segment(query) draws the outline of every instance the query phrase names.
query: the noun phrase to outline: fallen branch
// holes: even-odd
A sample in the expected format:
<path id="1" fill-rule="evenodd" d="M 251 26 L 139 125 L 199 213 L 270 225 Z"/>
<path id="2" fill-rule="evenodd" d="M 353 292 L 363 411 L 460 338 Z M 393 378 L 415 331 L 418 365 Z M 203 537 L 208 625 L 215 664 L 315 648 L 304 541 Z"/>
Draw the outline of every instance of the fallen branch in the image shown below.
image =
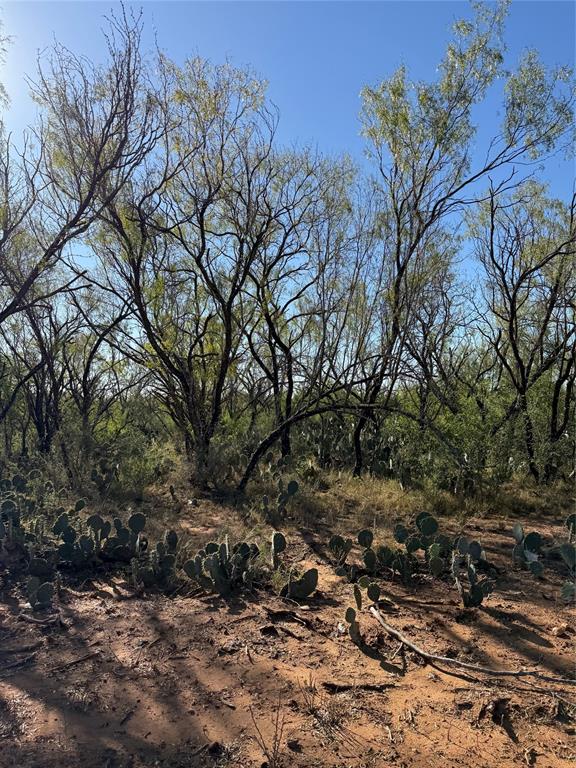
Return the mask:
<path id="1" fill-rule="evenodd" d="M 32 653 L 32 654 L 24 658 L 10 663 L 3 666 L 0 670 L 0 679 L 5 676 L 3 673 L 7 670 L 12 669 L 23 666 L 33 661 L 36 657 L 36 653 Z"/>
<path id="2" fill-rule="evenodd" d="M 536 671 L 522 670 L 497 670 L 482 666 L 460 661 L 460 660 L 429 653 L 409 640 L 400 632 L 392 627 L 386 622 L 377 608 L 371 606 L 370 611 L 379 623 L 388 633 L 422 658 L 435 665 L 445 665 L 454 666 L 477 673 L 500 677 L 512 677 L 516 678 L 531 677 L 548 682 L 567 685 L 576 685 L 576 680 L 567 678 L 549 676 Z"/>
<path id="3" fill-rule="evenodd" d="M 100 655 L 100 651 L 98 650 L 73 660 L 57 666 L 52 667 L 49 671 L 52 672 L 64 670 L 90 659 Z"/>
<path id="4" fill-rule="evenodd" d="M 391 683 L 371 684 L 367 683 L 363 684 L 341 684 L 330 682 L 322 682 L 321 685 L 330 693 L 336 693 L 349 691 L 362 690 L 374 692 L 383 692 L 391 688 L 397 687 L 395 683 Z"/>
<path id="5" fill-rule="evenodd" d="M 54 615 L 44 619 L 36 618 L 25 613 L 21 613 L 17 615 L 17 620 L 24 621 L 36 625 L 50 625 L 59 623 L 63 623 L 60 614 Z"/>
<path id="6" fill-rule="evenodd" d="M 135 714 L 137 707 L 135 707 L 132 709 L 127 711 L 120 721 L 120 726 L 124 725 L 131 717 Z"/>
<path id="7" fill-rule="evenodd" d="M 266 607 L 264 609 L 268 617 L 272 622 L 279 621 L 291 621 L 300 624 L 311 631 L 315 632 L 319 632 L 310 620 L 301 616 L 294 611 L 288 610 L 273 610 Z"/>
<path id="8" fill-rule="evenodd" d="M 292 610 L 288 610 L 284 609 L 280 610 L 273 610 L 264 606 L 264 610 L 269 620 L 273 623 L 279 621 L 294 622 L 303 626 L 311 631 L 320 635 L 326 639 L 334 643 L 338 642 L 331 634 L 316 627 L 313 622 Z M 298 638 L 297 639 L 302 640 L 302 638 Z"/>
<path id="9" fill-rule="evenodd" d="M 36 650 L 41 647 L 44 643 L 41 641 L 36 643 L 27 645 L 20 646 L 19 648 L 4 648 L 0 649 L 0 655 L 10 655 L 23 653 L 32 651 Z"/>

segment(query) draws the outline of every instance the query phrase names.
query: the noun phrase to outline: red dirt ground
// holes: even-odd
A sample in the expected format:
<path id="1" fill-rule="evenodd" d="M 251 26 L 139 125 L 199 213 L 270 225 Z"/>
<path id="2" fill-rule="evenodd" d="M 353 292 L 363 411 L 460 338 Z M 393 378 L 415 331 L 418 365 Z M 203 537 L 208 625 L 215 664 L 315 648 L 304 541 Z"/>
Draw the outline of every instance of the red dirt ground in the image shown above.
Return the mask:
<path id="1" fill-rule="evenodd" d="M 292 559 L 320 569 L 319 591 L 306 605 L 295 606 L 269 594 L 227 602 L 203 595 L 135 597 L 121 577 L 61 588 L 59 622 L 47 624 L 29 623 L 21 614 L 31 615 L 18 589 L 5 587 L 0 603 L 0 768 L 101 768 L 262 766 L 300 768 L 450 768 L 534 766 L 538 768 L 569 768 L 576 759 L 576 688 L 527 679 L 502 681 L 474 674 L 440 672 L 388 635 L 365 610 L 359 622 L 369 652 L 361 652 L 342 631 L 343 611 L 353 603 L 351 586 L 336 575 L 324 556 L 323 541 L 310 531 L 289 532 Z M 511 537 L 496 521 L 481 520 L 481 540 L 491 560 L 505 571 L 498 579 L 496 591 L 479 610 L 463 611 L 453 585 L 429 579 L 409 589 L 398 583 L 382 582 L 382 611 L 389 623 L 428 651 L 494 667 L 537 669 L 552 676 L 575 677 L 574 612 L 559 600 L 562 576 L 549 569 L 539 581 L 511 567 Z M 206 521 L 187 527 L 201 540 L 224 512 L 209 504 Z M 265 755 L 259 740 L 272 750 L 276 718 L 279 756 Z M 560 526 L 537 526 L 549 538 L 562 535 Z M 473 536 L 477 530 L 472 520 L 463 529 Z"/>

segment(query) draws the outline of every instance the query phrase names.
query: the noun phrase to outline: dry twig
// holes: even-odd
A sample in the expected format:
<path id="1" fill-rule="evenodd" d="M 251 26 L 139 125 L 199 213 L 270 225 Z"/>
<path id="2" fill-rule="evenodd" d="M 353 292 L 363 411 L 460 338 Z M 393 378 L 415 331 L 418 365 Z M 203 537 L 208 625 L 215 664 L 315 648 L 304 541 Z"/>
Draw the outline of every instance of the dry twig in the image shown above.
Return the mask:
<path id="1" fill-rule="evenodd" d="M 567 678 L 549 676 L 537 671 L 525 670 L 497 670 L 486 667 L 465 662 L 453 658 L 441 656 L 427 652 L 404 636 L 401 632 L 392 627 L 386 622 L 377 608 L 371 606 L 370 611 L 383 628 L 393 637 L 402 643 L 424 659 L 434 665 L 445 665 L 454 666 L 477 673 L 498 677 L 512 677 L 516 678 L 531 677 L 548 682 L 565 685 L 576 685 L 576 680 Z"/>

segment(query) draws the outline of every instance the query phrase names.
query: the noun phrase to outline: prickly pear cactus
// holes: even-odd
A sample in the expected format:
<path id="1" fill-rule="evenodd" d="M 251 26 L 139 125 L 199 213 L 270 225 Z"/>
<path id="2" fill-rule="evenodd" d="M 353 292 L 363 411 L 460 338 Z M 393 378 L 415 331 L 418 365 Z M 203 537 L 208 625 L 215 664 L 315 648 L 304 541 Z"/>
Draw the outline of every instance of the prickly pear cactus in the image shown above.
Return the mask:
<path id="1" fill-rule="evenodd" d="M 566 581 L 563 585 L 561 591 L 561 597 L 567 604 L 573 604 L 576 600 L 576 545 L 570 541 L 561 545 L 560 552 L 562 558 L 570 571 L 571 579 Z M 567 526 L 570 531 L 570 516 L 567 521 Z"/>
<path id="2" fill-rule="evenodd" d="M 285 551 L 287 544 L 285 536 L 280 531 L 274 531 L 271 540 L 271 565 L 273 570 L 277 570 L 279 566 L 279 554 L 284 551 Z"/>
<path id="3" fill-rule="evenodd" d="M 348 625 L 348 631 L 349 635 L 352 640 L 356 645 L 360 645 L 362 642 L 359 625 L 356 616 L 356 612 L 353 607 L 349 607 L 346 611 L 344 616 L 345 620 Z"/>
<path id="4" fill-rule="evenodd" d="M 569 543 L 563 543 L 560 548 L 560 554 L 565 563 L 573 573 L 576 569 L 576 545 Z"/>
<path id="5" fill-rule="evenodd" d="M 377 604 L 380 598 L 381 593 L 380 588 L 378 584 L 373 582 L 368 585 L 367 590 L 367 596 L 373 603 Z"/>
<path id="6" fill-rule="evenodd" d="M 479 607 L 485 598 L 492 593 L 494 586 L 493 582 L 487 578 L 479 579 L 475 563 L 480 559 L 475 557 L 477 550 L 472 544 L 476 544 L 482 553 L 480 545 L 476 542 L 469 543 L 460 539 L 457 543 L 457 548 L 453 551 L 451 569 L 455 584 L 465 608 Z M 462 573 L 463 569 L 469 584 L 466 586 Z M 463 550 L 467 554 L 462 554 Z"/>
<path id="7" fill-rule="evenodd" d="M 318 582 L 318 570 L 315 568 L 311 568 L 304 573 L 299 579 L 294 579 L 290 578 L 287 584 L 281 589 L 280 596 L 287 597 L 296 600 L 305 600 L 316 590 Z"/>
<path id="8" fill-rule="evenodd" d="M 576 582 L 572 581 L 566 581 L 563 585 L 561 591 L 561 596 L 563 600 L 567 603 L 572 604 L 576 602 Z"/>
<path id="9" fill-rule="evenodd" d="M 376 554 L 371 548 L 367 548 L 363 554 L 363 560 L 366 570 L 373 575 L 376 571 L 378 562 Z"/>
<path id="10" fill-rule="evenodd" d="M 438 523 L 436 519 L 428 513 L 424 512 L 419 515 L 416 519 L 416 525 L 420 534 L 427 537 L 432 536 L 438 531 Z"/>
<path id="11" fill-rule="evenodd" d="M 141 533 L 144 529 L 146 524 L 146 516 L 141 513 L 133 513 L 130 517 L 128 521 L 128 527 L 133 533 L 137 534 Z"/>
<path id="12" fill-rule="evenodd" d="M 167 530 L 164 535 L 164 543 L 168 552 L 171 553 L 176 553 L 178 546 L 178 536 L 176 532 L 172 530 Z"/>
<path id="13" fill-rule="evenodd" d="M 565 523 L 566 527 L 568 530 L 568 543 L 576 542 L 576 513 L 572 513 L 567 516 Z"/>
<path id="14" fill-rule="evenodd" d="M 513 560 L 516 565 L 529 570 L 536 578 L 542 578 L 544 571 L 544 567 L 540 559 L 543 542 L 540 534 L 535 531 L 526 534 L 522 525 L 518 523 L 513 526 L 512 532 L 515 542 L 512 553 Z"/>
<path id="15" fill-rule="evenodd" d="M 365 549 L 367 549 L 371 547 L 373 540 L 373 533 L 368 529 L 364 529 L 358 533 L 357 538 L 358 544 Z"/>
<path id="16" fill-rule="evenodd" d="M 42 583 L 40 579 L 36 576 L 31 576 L 27 584 L 27 593 L 30 604 L 33 610 L 38 610 L 51 607 L 54 594 L 54 586 L 49 582 Z"/>
<path id="17" fill-rule="evenodd" d="M 352 548 L 353 544 L 352 539 L 344 539 L 341 535 L 335 534 L 330 539 L 328 543 L 328 547 L 335 560 L 335 566 L 338 568 L 344 566 L 348 555 Z"/>
<path id="18" fill-rule="evenodd" d="M 402 524 L 397 524 L 393 530 L 393 534 L 394 538 L 397 543 L 402 544 L 407 540 L 410 534 L 409 530 Z"/>

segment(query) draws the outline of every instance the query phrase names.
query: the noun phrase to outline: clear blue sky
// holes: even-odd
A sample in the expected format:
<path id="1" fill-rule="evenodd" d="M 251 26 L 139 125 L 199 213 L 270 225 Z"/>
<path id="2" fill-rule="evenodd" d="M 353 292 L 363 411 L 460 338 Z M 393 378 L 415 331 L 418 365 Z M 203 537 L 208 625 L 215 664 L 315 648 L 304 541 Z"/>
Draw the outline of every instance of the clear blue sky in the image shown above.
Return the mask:
<path id="1" fill-rule="evenodd" d="M 213 2 L 144 2 L 131 5 L 144 11 L 146 44 L 152 46 L 155 33 L 161 48 L 177 62 L 197 53 L 217 63 L 227 58 L 237 65 L 248 64 L 269 81 L 269 94 L 281 111 L 280 139 L 287 142 L 311 143 L 328 152 L 347 152 L 361 160 L 364 143 L 359 134 L 360 89 L 366 84 L 374 84 L 390 74 L 398 64 L 405 63 L 414 77 L 431 79 L 449 38 L 452 20 L 472 13 L 467 2 L 441 2 L 436 0 L 372 2 Z M 50 45 L 54 37 L 75 51 L 98 60 L 103 52 L 101 32 L 103 17 L 116 2 L 30 2 L 15 0 L 0 5 L 5 33 L 14 37 L 2 75 L 13 103 L 6 121 L 17 133 L 33 115 L 23 75 L 34 71 L 36 53 Z M 514 1 L 507 22 L 508 64 L 512 64 L 526 47 L 536 47 L 547 64 L 575 64 L 575 3 L 568 1 Z M 547 170 L 554 194 L 568 196 L 574 177 L 573 163 L 554 159 Z M 491 101 L 477 114 L 484 133 L 494 124 L 498 101 Z"/>

